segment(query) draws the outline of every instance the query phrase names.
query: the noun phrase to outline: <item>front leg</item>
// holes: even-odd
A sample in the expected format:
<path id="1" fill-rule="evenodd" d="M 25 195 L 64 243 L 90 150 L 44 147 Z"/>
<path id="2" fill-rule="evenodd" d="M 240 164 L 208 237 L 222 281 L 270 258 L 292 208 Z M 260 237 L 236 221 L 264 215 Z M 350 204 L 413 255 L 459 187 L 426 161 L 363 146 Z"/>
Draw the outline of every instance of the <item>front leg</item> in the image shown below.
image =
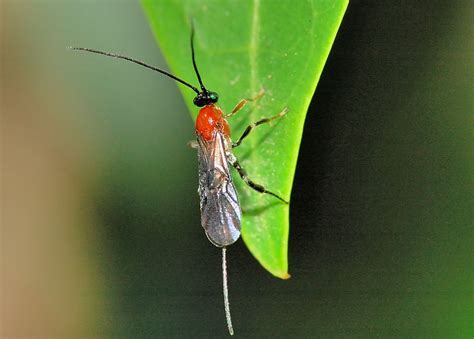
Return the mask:
<path id="1" fill-rule="evenodd" d="M 238 112 L 249 102 L 251 102 L 259 100 L 263 96 L 265 92 L 263 88 L 262 88 L 258 94 L 253 98 L 246 98 L 241 100 L 233 109 L 229 114 L 225 115 L 225 117 L 226 119 L 234 115 Z"/>
<path id="2" fill-rule="evenodd" d="M 190 140 L 189 142 L 188 140 L 187 146 L 194 149 L 198 149 L 199 147 L 199 142 L 198 144 L 197 140 Z"/>

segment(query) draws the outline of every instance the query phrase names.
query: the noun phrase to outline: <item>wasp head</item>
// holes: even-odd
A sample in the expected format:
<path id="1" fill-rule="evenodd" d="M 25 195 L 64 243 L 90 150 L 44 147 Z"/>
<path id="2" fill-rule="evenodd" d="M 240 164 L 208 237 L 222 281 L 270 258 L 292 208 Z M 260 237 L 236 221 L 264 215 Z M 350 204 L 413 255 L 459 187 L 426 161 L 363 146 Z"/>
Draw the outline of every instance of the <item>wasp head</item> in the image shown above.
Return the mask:
<path id="1" fill-rule="evenodd" d="M 207 105 L 216 103 L 218 100 L 218 94 L 215 92 L 205 90 L 201 92 L 194 98 L 193 103 L 198 107 L 202 107 Z"/>

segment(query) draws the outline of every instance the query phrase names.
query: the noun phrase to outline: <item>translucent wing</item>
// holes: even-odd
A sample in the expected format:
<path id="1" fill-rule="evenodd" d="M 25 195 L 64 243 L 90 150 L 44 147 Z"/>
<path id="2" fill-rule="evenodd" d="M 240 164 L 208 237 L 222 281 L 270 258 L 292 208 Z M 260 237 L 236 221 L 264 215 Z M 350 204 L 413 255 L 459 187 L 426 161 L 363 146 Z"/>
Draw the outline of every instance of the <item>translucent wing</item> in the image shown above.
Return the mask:
<path id="1" fill-rule="evenodd" d="M 226 156 L 226 151 L 228 148 L 228 142 L 221 133 L 216 132 L 212 140 L 208 142 L 198 136 L 199 187 L 198 192 L 200 196 L 201 222 L 208 238 L 215 246 L 222 247 L 230 245 L 236 241 L 240 236 L 241 222 L 241 210 L 237 194 L 230 174 Z"/>

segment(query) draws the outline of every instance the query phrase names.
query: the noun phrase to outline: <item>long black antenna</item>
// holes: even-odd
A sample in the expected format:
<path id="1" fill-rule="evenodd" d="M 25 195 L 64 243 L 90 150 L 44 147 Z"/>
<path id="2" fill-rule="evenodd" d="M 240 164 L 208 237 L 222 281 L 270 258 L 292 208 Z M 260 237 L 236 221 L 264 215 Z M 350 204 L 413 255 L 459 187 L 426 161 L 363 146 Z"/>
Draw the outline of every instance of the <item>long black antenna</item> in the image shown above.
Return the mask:
<path id="1" fill-rule="evenodd" d="M 126 60 L 137 64 L 155 71 L 165 75 L 173 79 L 190 88 L 198 94 L 201 93 L 196 87 L 177 77 L 165 71 L 153 66 L 147 64 L 143 62 L 129 57 L 116 54 L 108 52 L 105 52 L 93 49 L 80 47 L 68 47 L 69 49 L 89 52 L 106 56 Z M 202 84 L 201 79 L 198 72 L 197 74 L 202 90 L 206 90 Z M 193 61 L 196 72 L 197 72 L 196 65 L 194 61 L 194 48 L 193 51 Z M 192 41 L 191 44 L 192 46 Z"/>
<path id="2" fill-rule="evenodd" d="M 194 23 L 192 19 L 191 20 L 191 42 L 192 60 L 194 68 L 196 74 L 200 85 L 203 92 L 208 92 L 203 83 L 196 64 L 195 58 L 194 41 L 194 34 L 195 32 L 194 27 Z"/>

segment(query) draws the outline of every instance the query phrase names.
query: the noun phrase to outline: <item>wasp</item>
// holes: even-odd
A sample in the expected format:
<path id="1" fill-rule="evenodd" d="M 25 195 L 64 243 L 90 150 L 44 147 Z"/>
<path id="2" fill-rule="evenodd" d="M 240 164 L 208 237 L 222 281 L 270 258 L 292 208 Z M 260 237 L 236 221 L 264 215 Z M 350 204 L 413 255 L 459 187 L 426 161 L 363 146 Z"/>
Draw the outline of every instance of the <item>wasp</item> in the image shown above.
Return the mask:
<path id="1" fill-rule="evenodd" d="M 282 202 L 288 204 L 285 199 L 251 180 L 233 152 L 234 148 L 238 147 L 254 128 L 283 116 L 288 112 L 288 108 L 283 109 L 280 113 L 271 117 L 261 119 L 247 126 L 242 134 L 236 141 L 232 141 L 230 134 L 230 128 L 227 119 L 239 112 L 249 101 L 255 101 L 264 95 L 263 89 L 255 98 L 241 99 L 229 114 L 224 114 L 222 110 L 217 104 L 219 97 L 216 92 L 208 90 L 204 85 L 196 63 L 194 43 L 194 25 L 191 25 L 191 58 L 200 89 L 166 71 L 133 58 L 113 53 L 82 47 L 68 47 L 73 50 L 83 51 L 129 61 L 160 73 L 192 89 L 197 94 L 192 103 L 200 109 L 195 124 L 195 130 L 197 139 L 189 143 L 191 147 L 197 149 L 199 174 L 198 189 L 200 200 L 201 224 L 209 241 L 217 247 L 222 248 L 222 265 L 224 304 L 227 323 L 230 336 L 234 333 L 232 324 L 228 294 L 226 252 L 226 247 L 236 242 L 240 238 L 242 212 L 236 188 L 233 182 L 230 170 L 230 166 L 236 170 L 241 178 L 249 187 L 258 192 L 271 195 Z"/>

